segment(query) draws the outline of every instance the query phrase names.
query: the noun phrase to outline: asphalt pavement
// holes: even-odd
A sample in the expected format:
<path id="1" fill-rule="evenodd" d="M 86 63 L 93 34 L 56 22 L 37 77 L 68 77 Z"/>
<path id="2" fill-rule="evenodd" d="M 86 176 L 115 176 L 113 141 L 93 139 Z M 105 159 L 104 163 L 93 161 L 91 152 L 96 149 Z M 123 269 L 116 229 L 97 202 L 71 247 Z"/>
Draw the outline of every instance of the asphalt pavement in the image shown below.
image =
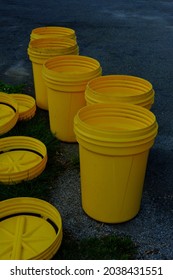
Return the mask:
<path id="1" fill-rule="evenodd" d="M 86 216 L 81 209 L 80 200 L 80 181 L 78 171 L 70 170 L 57 180 L 58 192 L 53 194 L 52 202 L 61 211 L 64 224 L 64 229 L 79 238 L 102 235 L 112 233 L 129 235 L 139 245 L 139 259 L 173 259 L 173 148 L 173 49 L 173 1 L 148 0 L 137 0 L 133 1 L 125 0 L 87 0 L 83 1 L 73 0 L 41 0 L 21 0 L 0 0 L 1 7 L 0 16 L 0 80 L 10 84 L 27 83 L 34 90 L 31 64 L 27 54 L 27 49 L 32 29 L 42 26 L 63 26 L 72 28 L 76 31 L 77 39 L 80 50 L 80 54 L 92 57 L 99 61 L 103 70 L 103 75 L 114 74 L 123 74 L 141 77 L 151 82 L 155 91 L 155 100 L 152 110 L 156 116 L 159 126 L 159 132 L 149 157 L 140 212 L 134 219 L 126 223 L 110 225 L 100 224 Z M 77 145 L 63 144 L 64 151 L 72 150 L 76 154 L 78 150 Z M 64 201 L 64 193 L 65 191 L 66 198 Z"/>

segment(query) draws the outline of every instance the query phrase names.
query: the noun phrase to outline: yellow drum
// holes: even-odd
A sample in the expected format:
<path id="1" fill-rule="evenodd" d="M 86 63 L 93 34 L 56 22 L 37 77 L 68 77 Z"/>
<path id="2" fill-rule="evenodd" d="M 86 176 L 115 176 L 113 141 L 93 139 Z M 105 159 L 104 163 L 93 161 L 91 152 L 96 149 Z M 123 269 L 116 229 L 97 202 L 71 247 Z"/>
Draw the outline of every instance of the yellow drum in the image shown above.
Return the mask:
<path id="1" fill-rule="evenodd" d="M 45 81 L 47 88 L 49 111 L 50 128 L 53 134 L 59 139 L 63 141 L 70 142 L 76 142 L 76 137 L 73 130 L 73 121 L 74 117 L 80 108 L 86 105 L 85 96 L 84 94 L 87 82 L 92 79 L 101 75 L 102 71 L 100 64 L 97 60 L 86 56 L 80 56 L 71 55 L 67 56 L 61 56 L 47 60 L 43 66 L 43 77 Z"/>
<path id="2" fill-rule="evenodd" d="M 59 37 L 61 38 L 47 38 L 37 39 L 30 41 L 28 49 L 28 54 L 31 61 L 32 62 L 33 74 L 35 90 L 36 101 L 37 105 L 39 108 L 47 110 L 48 109 L 47 92 L 45 84 L 42 77 L 42 68 L 45 61 L 50 58 L 62 55 L 71 55 L 69 54 L 77 55 L 79 52 L 79 48 L 75 40 L 68 38 L 63 38 Z"/>
<path id="3" fill-rule="evenodd" d="M 154 114 L 147 109 L 136 105 L 123 103 L 109 104 L 98 104 L 86 106 L 79 110 L 74 120 L 74 128 L 80 148 L 80 169 L 81 183 L 82 205 L 85 212 L 93 218 L 102 222 L 111 223 L 118 223 L 127 221 L 133 218 L 139 212 L 148 157 L 150 149 L 153 145 L 157 133 L 158 127 Z"/>

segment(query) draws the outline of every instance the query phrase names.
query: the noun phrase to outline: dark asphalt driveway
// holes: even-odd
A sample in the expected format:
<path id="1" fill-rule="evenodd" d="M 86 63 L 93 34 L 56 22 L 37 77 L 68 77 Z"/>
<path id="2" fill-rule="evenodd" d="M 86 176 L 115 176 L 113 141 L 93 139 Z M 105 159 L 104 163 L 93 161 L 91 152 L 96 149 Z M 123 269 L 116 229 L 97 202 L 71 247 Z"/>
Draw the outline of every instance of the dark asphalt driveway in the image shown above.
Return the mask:
<path id="1" fill-rule="evenodd" d="M 81 237 L 108 233 L 129 234 L 139 245 L 139 259 L 173 259 L 173 129 L 173 11 L 173 1 L 148 0 L 137 0 L 133 1 L 125 0 L 87 0 L 83 1 L 73 0 L 41 0 L 21 0 L 0 0 L 0 80 L 11 84 L 25 82 L 32 87 L 33 83 L 31 64 L 27 55 L 27 48 L 31 31 L 35 27 L 52 25 L 69 27 L 75 29 L 80 50 L 80 54 L 98 59 L 103 69 L 103 74 L 127 74 L 142 77 L 148 80 L 152 83 L 156 93 L 154 105 L 152 109 L 156 116 L 159 126 L 159 132 L 155 144 L 150 153 L 140 213 L 132 221 L 122 224 L 98 227 L 98 223 L 87 218 L 80 208 L 80 203 L 73 204 L 80 196 L 75 197 L 75 187 L 79 187 L 78 174 L 70 173 L 59 179 L 60 189 L 72 187 L 71 209 L 68 209 L 69 202 L 63 201 L 63 194 L 55 204 L 61 210 L 64 221 L 64 228 L 68 228 L 71 233 Z M 80 224 L 79 220 L 66 215 L 66 211 L 73 211 L 73 206 L 78 208 L 73 212 L 81 215 Z M 89 222 L 91 229 L 87 226 Z"/>

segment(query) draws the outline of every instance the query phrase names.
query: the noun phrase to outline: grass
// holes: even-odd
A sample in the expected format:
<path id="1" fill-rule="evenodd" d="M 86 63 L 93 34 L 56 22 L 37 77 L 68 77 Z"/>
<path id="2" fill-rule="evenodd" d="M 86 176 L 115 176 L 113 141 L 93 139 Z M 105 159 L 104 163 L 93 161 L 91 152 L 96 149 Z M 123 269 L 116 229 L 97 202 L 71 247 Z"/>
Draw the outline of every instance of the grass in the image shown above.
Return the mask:
<path id="1" fill-rule="evenodd" d="M 0 82 L 0 92 L 13 93 L 19 93 L 23 92 L 24 88 L 26 85 L 24 84 L 17 85 L 13 85 L 7 84 L 1 81 Z"/>
<path id="2" fill-rule="evenodd" d="M 94 237 L 81 240 L 74 240 L 70 238 L 64 238 L 61 246 L 59 250 L 53 259 L 72 260 L 130 260 L 134 259 L 137 251 L 136 247 L 129 237 L 124 237 L 113 235 L 109 235 L 102 237 L 98 238 Z"/>
<path id="3" fill-rule="evenodd" d="M 58 155 L 61 154 L 60 142 L 50 133 L 49 124 L 48 112 L 37 108 L 36 114 L 30 121 L 17 122 L 14 128 L 4 135 L 1 135 L 0 138 L 17 135 L 29 136 L 37 138 L 45 144 L 47 148 L 48 160 L 46 168 L 42 174 L 35 179 L 29 181 L 25 181 L 15 185 L 8 185 L 0 184 L 0 201 L 10 198 L 26 196 L 29 197 L 35 197 L 49 201 L 49 198 L 51 194 L 51 187 L 58 176 L 68 168 L 79 168 L 79 159 L 75 154 L 68 163 L 60 160 L 59 159 Z M 84 239 L 79 241 L 68 236 L 68 234 L 64 233 L 62 244 L 56 255 L 55 254 L 54 259 L 77 259 L 81 260 L 90 259 L 131 259 L 135 258 L 136 250 L 135 244 L 131 240 L 129 237 L 112 236 L 108 236 L 97 238 L 92 238 Z M 25 85 L 18 85 L 16 86 L 10 85 L 0 82 L 0 91 L 11 93 L 23 92 Z"/>

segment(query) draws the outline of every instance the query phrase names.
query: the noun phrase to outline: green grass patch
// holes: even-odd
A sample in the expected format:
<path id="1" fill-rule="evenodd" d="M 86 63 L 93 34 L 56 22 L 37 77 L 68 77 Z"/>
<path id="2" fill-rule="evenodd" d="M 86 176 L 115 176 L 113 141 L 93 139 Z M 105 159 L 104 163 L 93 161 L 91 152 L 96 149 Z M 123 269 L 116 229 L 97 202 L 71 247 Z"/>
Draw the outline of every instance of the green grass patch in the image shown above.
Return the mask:
<path id="1" fill-rule="evenodd" d="M 61 246 L 59 250 L 56 254 L 53 259 L 72 260 L 129 260 L 134 259 L 137 252 L 137 249 L 135 245 L 129 237 L 123 237 L 112 235 L 102 237 L 98 238 L 91 238 L 80 240 L 75 240 L 68 238 L 64 237 Z"/>
<path id="2" fill-rule="evenodd" d="M 19 93 L 23 92 L 24 88 L 25 88 L 25 84 L 13 85 L 7 84 L 1 81 L 0 82 L 0 92 L 13 93 Z"/>

